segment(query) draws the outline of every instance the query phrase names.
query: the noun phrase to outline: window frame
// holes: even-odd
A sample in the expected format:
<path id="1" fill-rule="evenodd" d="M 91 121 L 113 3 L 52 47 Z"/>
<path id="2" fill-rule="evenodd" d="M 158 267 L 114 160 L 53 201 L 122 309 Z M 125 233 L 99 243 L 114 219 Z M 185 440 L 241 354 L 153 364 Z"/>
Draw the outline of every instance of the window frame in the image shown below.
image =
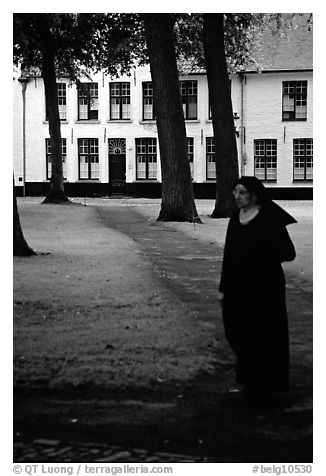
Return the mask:
<path id="1" fill-rule="evenodd" d="M 127 81 L 114 81 L 109 83 L 109 90 L 110 98 L 109 96 L 110 108 L 110 121 L 130 121 L 131 119 L 131 83 Z M 122 117 L 122 99 L 129 99 L 129 103 L 125 103 L 130 105 L 130 112 L 129 117 L 125 118 Z M 119 118 L 113 118 L 112 115 L 112 100 L 113 98 L 117 99 L 118 97 L 119 101 Z M 129 87 L 129 95 L 122 95 L 122 85 L 126 83 Z M 119 87 L 119 95 L 112 95 L 112 93 L 113 85 L 117 85 L 118 83 Z"/>
<path id="2" fill-rule="evenodd" d="M 52 154 L 48 152 L 49 148 L 51 148 L 50 139 L 50 138 L 45 138 L 45 146 L 46 166 L 46 180 L 51 180 L 52 170 L 51 168 L 51 176 L 49 173 L 49 158 L 50 160 Z M 63 164 L 65 164 L 66 168 L 66 176 L 63 177 L 66 182 L 67 178 L 67 139 L 62 137 L 61 139 L 62 159 Z M 51 162 L 51 166 L 52 168 L 52 164 Z"/>
<path id="3" fill-rule="evenodd" d="M 145 121 L 155 121 L 156 119 L 155 115 L 154 100 L 153 89 L 152 81 L 146 81 L 142 82 L 142 120 Z M 152 117 L 150 118 L 145 118 L 145 98 L 150 99 L 151 97 L 152 101 Z M 150 96 L 144 96 L 145 86 L 149 84 L 152 85 L 151 90 L 152 88 L 152 95 Z"/>
<path id="4" fill-rule="evenodd" d="M 92 177 L 91 163 L 92 163 L 90 159 L 97 156 L 98 159 L 99 169 L 98 175 L 100 175 L 100 164 L 99 143 L 99 138 L 93 137 L 80 137 L 82 138 L 78 138 L 77 142 L 78 162 L 78 180 L 81 181 L 99 181 L 101 177 Z M 83 156 L 87 156 L 88 160 L 88 177 L 86 178 L 81 178 L 80 173 L 80 158 L 81 154 Z M 87 140 L 88 144 L 88 152 L 86 153 L 80 153 L 80 145 L 82 140 Z M 97 148 L 98 152 L 96 153 L 90 153 L 90 141 L 93 140 L 97 141 Z"/>
<path id="5" fill-rule="evenodd" d="M 208 136 L 206 137 L 205 146 L 206 166 L 206 181 L 216 181 L 216 158 L 215 141 L 214 136 Z M 214 178 L 210 177 L 208 177 L 208 160 L 209 156 L 214 156 L 215 160 L 215 176 Z M 211 145 L 212 145 L 214 149 L 214 152 L 208 152 L 208 146 Z M 211 142 L 211 144 L 208 143 Z"/>
<path id="6" fill-rule="evenodd" d="M 302 121 L 307 121 L 308 111 L 308 80 L 295 80 L 291 81 L 282 81 L 282 121 L 285 122 Z M 284 111 L 284 100 L 285 96 L 290 96 L 290 94 L 285 94 L 284 90 L 286 85 L 291 85 L 291 83 L 294 87 L 294 91 L 293 95 L 294 105 L 293 117 L 287 118 L 283 117 L 286 112 L 288 114 L 293 111 Z M 305 98 L 306 104 L 306 117 L 296 117 L 296 112 L 297 104 L 296 104 L 298 96 L 300 95 L 304 96 L 303 93 L 298 92 L 297 89 L 299 85 L 305 84 L 306 88 Z"/>
<path id="7" fill-rule="evenodd" d="M 313 170 L 313 138 L 296 138 L 294 139 L 293 140 L 293 182 L 313 182 L 313 177 L 311 178 L 307 178 L 307 159 L 311 157 L 312 163 L 312 172 Z M 295 177 L 295 159 L 300 159 L 304 158 L 304 178 L 299 178 Z M 304 150 L 305 152 L 303 156 L 295 155 L 295 141 L 304 141 Z M 312 155 L 307 155 L 307 142 L 311 140 L 312 151 Z"/>
<path id="8" fill-rule="evenodd" d="M 278 176 L 277 177 L 278 171 L 278 163 L 277 159 L 278 151 L 278 146 L 277 139 L 272 139 L 253 139 L 254 165 L 254 176 L 260 180 L 264 182 L 277 182 Z M 264 177 L 263 179 L 257 176 L 256 171 L 256 159 L 264 159 Z M 275 159 L 275 178 L 268 178 L 267 169 L 268 171 L 267 162 L 271 158 Z M 267 155 L 266 151 L 266 147 L 270 141 L 271 145 L 275 145 L 276 155 Z M 256 146 L 258 142 L 264 142 L 264 155 L 260 155 L 256 154 Z"/>
<path id="9" fill-rule="evenodd" d="M 158 168 L 157 166 L 158 162 L 157 153 L 157 149 L 158 145 L 156 137 L 141 137 L 139 138 L 135 138 L 135 144 L 136 176 L 136 181 L 155 181 L 155 183 L 158 179 Z M 145 163 L 145 167 L 146 177 L 138 177 L 138 166 L 137 168 L 138 163 L 137 161 L 138 157 L 145 157 L 146 161 Z M 149 177 L 149 162 L 148 158 L 150 157 L 155 157 L 156 161 L 155 160 L 156 166 L 156 176 L 155 178 Z M 140 154 L 137 150 L 138 145 L 140 140 L 144 140 L 146 141 L 145 146 L 145 152 Z M 154 141 L 155 141 L 155 154 L 151 153 L 148 153 L 149 140 Z"/>
<path id="10" fill-rule="evenodd" d="M 96 82 L 83 82 L 78 85 L 77 90 L 77 99 L 78 117 L 78 121 L 94 121 L 92 120 L 98 121 L 99 119 L 99 92 L 98 83 Z M 87 98 L 87 118 L 81 118 L 80 115 L 80 99 L 83 99 Z M 97 110 L 91 110 L 91 101 L 93 97 L 98 99 L 97 100 L 98 104 L 97 105 Z M 90 93 L 91 86 L 96 86 L 97 90 L 97 96 L 91 96 Z M 97 112 L 97 116 L 92 118 L 90 117 L 90 113 L 95 111 Z M 86 95 L 82 95 L 80 94 L 83 88 L 87 89 L 87 91 Z"/>
<path id="11" fill-rule="evenodd" d="M 192 80 L 186 79 L 188 80 L 180 80 L 180 92 L 182 103 L 182 107 L 185 103 L 186 108 L 185 107 L 184 119 L 187 120 L 198 120 L 198 80 Z M 189 98 L 190 98 L 195 96 L 196 100 L 196 116 L 194 117 L 189 117 Z M 191 83 L 195 83 L 196 85 L 196 94 L 189 94 L 190 84 Z M 186 93 L 184 95 L 182 92 L 182 85 L 183 83 L 187 84 L 185 89 Z M 184 101 L 185 98 L 185 102 Z"/>

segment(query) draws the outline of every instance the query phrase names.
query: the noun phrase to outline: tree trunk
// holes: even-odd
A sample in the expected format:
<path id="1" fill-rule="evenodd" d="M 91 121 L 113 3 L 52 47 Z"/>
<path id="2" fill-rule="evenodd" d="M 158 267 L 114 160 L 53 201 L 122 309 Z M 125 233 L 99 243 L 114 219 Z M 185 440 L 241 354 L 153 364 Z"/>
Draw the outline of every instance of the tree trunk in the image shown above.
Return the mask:
<path id="1" fill-rule="evenodd" d="M 211 110 L 215 144 L 216 170 L 216 201 L 214 210 L 211 216 L 214 218 L 229 217 L 232 213 L 235 207 L 235 201 L 232 193 L 234 185 L 239 176 L 239 170 L 237 149 L 232 106 L 230 85 L 225 55 L 224 36 L 223 13 L 213 14 L 203 14 L 203 41 Z"/>
<path id="2" fill-rule="evenodd" d="M 52 168 L 50 190 L 42 203 L 57 203 L 70 202 L 64 191 L 64 185 L 62 159 L 60 120 L 58 104 L 56 79 L 55 64 L 55 58 L 52 47 L 47 14 L 40 14 L 40 30 L 43 41 L 42 64 L 42 75 L 44 83 L 46 103 L 49 126 L 49 130 L 51 150 L 51 160 Z"/>
<path id="3" fill-rule="evenodd" d="M 24 237 L 21 226 L 20 221 L 17 204 L 15 189 L 15 184 L 13 187 L 13 256 L 30 256 L 36 254 L 28 245 Z"/>
<path id="4" fill-rule="evenodd" d="M 145 32 L 150 61 L 154 100 L 160 150 L 162 177 L 162 199 L 161 208 L 158 220 L 165 221 L 181 221 L 200 222 L 195 205 L 193 188 L 187 151 L 186 134 L 177 68 L 173 32 L 173 22 L 170 14 L 144 14 Z"/>

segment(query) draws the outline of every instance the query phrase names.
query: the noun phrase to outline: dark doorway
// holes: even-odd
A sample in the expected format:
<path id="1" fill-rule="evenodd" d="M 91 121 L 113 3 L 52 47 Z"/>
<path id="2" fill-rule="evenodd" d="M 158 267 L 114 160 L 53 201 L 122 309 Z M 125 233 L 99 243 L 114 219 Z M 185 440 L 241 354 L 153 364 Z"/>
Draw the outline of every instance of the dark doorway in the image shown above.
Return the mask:
<path id="1" fill-rule="evenodd" d="M 126 193 L 126 143 L 125 139 L 109 139 L 109 190 L 110 194 L 117 195 L 122 195 Z"/>

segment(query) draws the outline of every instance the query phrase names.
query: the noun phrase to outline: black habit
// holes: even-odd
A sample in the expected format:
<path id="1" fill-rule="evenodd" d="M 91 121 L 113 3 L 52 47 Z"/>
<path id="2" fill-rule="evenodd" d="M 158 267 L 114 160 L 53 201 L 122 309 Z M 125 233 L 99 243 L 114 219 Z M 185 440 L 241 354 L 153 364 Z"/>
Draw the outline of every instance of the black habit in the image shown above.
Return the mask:
<path id="1" fill-rule="evenodd" d="M 285 278 L 281 262 L 295 259 L 295 249 L 284 224 L 267 206 L 263 206 L 257 215 L 246 224 L 241 224 L 237 210 L 230 219 L 227 231 L 220 285 L 219 290 L 224 293 L 223 306 L 223 319 L 226 336 L 237 357 L 236 378 L 238 383 L 252 389 L 272 391 L 287 391 L 289 387 L 289 343 L 287 314 L 285 298 Z"/>

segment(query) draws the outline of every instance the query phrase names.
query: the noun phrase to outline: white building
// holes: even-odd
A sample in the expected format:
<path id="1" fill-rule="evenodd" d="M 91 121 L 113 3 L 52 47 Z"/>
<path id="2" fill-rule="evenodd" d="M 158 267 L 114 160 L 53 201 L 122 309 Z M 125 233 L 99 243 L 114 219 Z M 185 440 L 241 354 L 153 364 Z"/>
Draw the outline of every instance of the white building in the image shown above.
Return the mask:
<path id="1" fill-rule="evenodd" d="M 79 89 L 64 79 L 58 79 L 58 90 L 64 160 L 65 190 L 69 196 L 110 195 L 114 193 L 136 196 L 159 196 L 161 176 L 157 129 L 154 114 L 150 71 L 148 67 L 134 69 L 131 75 L 112 79 L 100 73 L 94 76 L 91 82 L 85 81 Z M 272 191 L 273 198 L 312 198 L 313 150 L 312 127 L 313 81 L 310 42 L 304 45 L 307 62 L 302 65 L 302 52 L 298 68 L 293 67 L 296 59 L 292 49 L 292 59 L 286 62 L 286 67 L 277 66 L 278 58 L 260 72 L 249 70 L 230 75 L 233 107 L 239 159 L 240 174 L 258 176 Z M 22 84 L 20 78 L 14 78 L 14 163 L 15 183 L 18 194 L 35 195 L 45 195 L 48 189 L 51 172 L 48 141 L 49 137 L 43 80 L 37 76 Z M 212 123 L 210 118 L 207 79 L 204 73 L 193 73 L 179 78 L 185 117 L 189 158 L 193 180 L 195 196 L 199 198 L 213 198 L 215 194 L 215 159 Z"/>

